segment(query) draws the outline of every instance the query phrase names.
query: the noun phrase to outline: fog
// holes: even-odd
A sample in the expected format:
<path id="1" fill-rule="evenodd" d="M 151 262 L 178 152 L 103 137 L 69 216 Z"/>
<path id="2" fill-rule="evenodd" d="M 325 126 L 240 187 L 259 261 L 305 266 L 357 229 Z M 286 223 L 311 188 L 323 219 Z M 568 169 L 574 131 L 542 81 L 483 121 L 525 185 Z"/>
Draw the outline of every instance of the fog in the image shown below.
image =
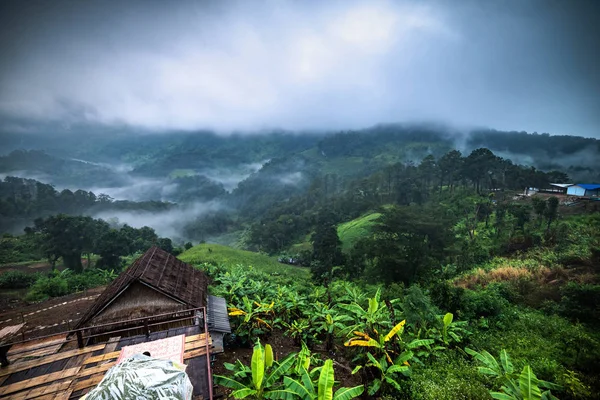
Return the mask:
<path id="1" fill-rule="evenodd" d="M 26 1 L 3 2 L 0 9 L 0 122 L 22 118 L 68 124 L 82 121 L 114 125 L 122 124 L 153 130 L 176 129 L 214 129 L 220 132 L 261 130 L 275 127 L 295 130 L 360 128 L 383 122 L 438 121 L 459 126 L 487 126 L 502 130 L 522 130 L 598 137 L 600 118 L 599 26 L 600 2 L 591 0 L 431 1 L 179 1 L 114 1 L 36 0 Z"/>
<path id="2" fill-rule="evenodd" d="M 190 239 L 182 236 L 183 228 L 193 220 L 208 213 L 223 209 L 223 206 L 215 202 L 206 202 L 183 205 L 166 211 L 154 211 L 150 212 L 134 211 L 121 211 L 109 210 L 94 214 L 93 217 L 103 219 L 115 225 L 127 224 L 138 229 L 144 226 L 152 227 L 160 237 L 168 237 L 177 242 Z"/>

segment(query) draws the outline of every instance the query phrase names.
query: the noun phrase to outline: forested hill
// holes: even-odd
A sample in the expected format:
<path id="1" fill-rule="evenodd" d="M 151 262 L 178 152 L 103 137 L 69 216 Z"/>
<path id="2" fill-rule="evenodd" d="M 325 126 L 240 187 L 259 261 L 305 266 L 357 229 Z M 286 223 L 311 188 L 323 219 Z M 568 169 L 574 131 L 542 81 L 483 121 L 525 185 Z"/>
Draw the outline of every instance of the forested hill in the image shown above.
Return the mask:
<path id="1" fill-rule="evenodd" d="M 135 202 L 122 200 L 116 200 L 105 194 L 96 194 L 90 191 L 80 190 L 73 191 L 66 189 L 59 191 L 52 186 L 32 179 L 27 179 L 9 176 L 0 182 L 0 226 L 2 233 L 22 233 L 23 228 L 32 224 L 35 219 L 58 214 L 83 215 L 93 215 L 103 212 L 134 211 L 139 212 L 163 212 L 174 207 L 172 203 L 156 201 Z"/>
<path id="2" fill-rule="evenodd" d="M 164 201 L 195 207 L 177 226 L 182 239 L 208 240 L 244 230 L 255 246 L 262 241 L 256 227 L 264 225 L 273 228 L 270 221 L 288 221 L 285 231 L 292 233 L 274 247 L 268 245 L 268 251 L 282 251 L 289 242 L 311 232 L 313 224 L 303 214 L 309 215 L 325 204 L 333 204 L 341 221 L 351 219 L 371 208 L 392 200 L 400 203 L 423 202 L 435 189 L 450 185 L 480 189 L 521 190 L 527 186 L 543 186 L 551 182 L 600 181 L 597 164 L 600 154 L 599 140 L 588 138 L 480 130 L 461 132 L 434 125 L 409 125 L 389 124 L 356 131 L 303 134 L 279 131 L 222 136 L 209 132 L 137 133 L 127 129 L 107 135 L 100 130 L 91 130 L 85 141 L 80 135 L 29 133 L 25 141 L 21 135 L 4 133 L 2 149 L 7 151 L 20 145 L 36 143 L 37 149 L 16 150 L 0 158 L 0 173 L 24 177 L 38 177 L 41 182 L 71 188 L 64 193 L 103 193 L 125 202 L 111 205 L 133 210 L 133 203 Z M 37 206 L 26 207 L 3 204 L 5 209 L 17 207 L 17 215 L 48 215 L 55 211 L 82 212 L 83 208 L 67 202 L 62 208 L 76 207 L 76 211 L 43 209 Z M 139 206 L 144 210 L 160 212 L 165 208 L 158 202 Z M 221 242 L 228 243 L 237 240 L 228 237 Z"/>

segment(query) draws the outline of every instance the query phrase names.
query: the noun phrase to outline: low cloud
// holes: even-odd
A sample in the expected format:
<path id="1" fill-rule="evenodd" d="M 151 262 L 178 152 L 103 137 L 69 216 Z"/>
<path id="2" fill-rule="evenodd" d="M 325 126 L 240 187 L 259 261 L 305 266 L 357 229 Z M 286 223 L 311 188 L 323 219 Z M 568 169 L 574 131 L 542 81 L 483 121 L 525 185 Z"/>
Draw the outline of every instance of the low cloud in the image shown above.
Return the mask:
<path id="1" fill-rule="evenodd" d="M 197 218 L 223 209 L 222 205 L 216 202 L 207 202 L 201 203 L 188 204 L 165 211 L 119 211 L 109 210 L 94 214 L 93 218 L 100 218 L 110 222 L 115 225 L 126 224 L 136 228 L 140 228 L 144 226 L 148 226 L 154 229 L 160 237 L 168 237 L 178 242 L 189 239 L 181 236 L 185 226 L 190 222 Z"/>
<path id="2" fill-rule="evenodd" d="M 596 70 L 598 54 L 597 2 L 513 2 L 507 7 L 495 3 L 466 0 L 458 4 L 441 1 L 268 1 L 259 3 L 238 1 L 114 2 L 57 0 L 51 3 L 34 0 L 5 7 L 0 18 L 0 114 L 68 123 L 83 120 L 115 125 L 124 124 L 153 130 L 178 129 L 254 130 L 273 127 L 292 129 L 344 129 L 365 127 L 381 122 L 436 120 L 448 123 L 567 134 L 597 135 L 600 122 L 600 80 Z"/>

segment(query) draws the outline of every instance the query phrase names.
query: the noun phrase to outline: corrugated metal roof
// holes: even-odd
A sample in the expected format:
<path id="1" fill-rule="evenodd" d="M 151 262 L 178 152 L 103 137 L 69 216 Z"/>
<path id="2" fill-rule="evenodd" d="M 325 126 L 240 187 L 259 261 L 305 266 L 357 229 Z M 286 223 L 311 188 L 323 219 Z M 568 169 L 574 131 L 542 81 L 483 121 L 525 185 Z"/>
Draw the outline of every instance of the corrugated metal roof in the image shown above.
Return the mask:
<path id="1" fill-rule="evenodd" d="M 139 281 L 153 288 L 190 306 L 190 308 L 204 306 L 207 293 L 208 279 L 204 273 L 181 261 L 169 253 L 157 247 L 152 247 L 126 270 L 119 275 L 104 291 L 92 305 L 78 323 L 76 328 L 83 327 L 133 282 Z"/>
<path id="2" fill-rule="evenodd" d="M 207 315 L 207 320 L 210 332 L 216 332 L 231 333 L 230 322 L 229 323 L 228 312 L 225 298 L 208 295 Z"/>
<path id="3" fill-rule="evenodd" d="M 575 184 L 571 184 L 555 183 L 550 183 L 551 186 L 554 186 L 563 188 L 567 188 L 574 185 Z"/>
<path id="4" fill-rule="evenodd" d="M 587 190 L 593 190 L 600 189 L 600 184 L 577 184 L 577 186 L 581 187 Z"/>

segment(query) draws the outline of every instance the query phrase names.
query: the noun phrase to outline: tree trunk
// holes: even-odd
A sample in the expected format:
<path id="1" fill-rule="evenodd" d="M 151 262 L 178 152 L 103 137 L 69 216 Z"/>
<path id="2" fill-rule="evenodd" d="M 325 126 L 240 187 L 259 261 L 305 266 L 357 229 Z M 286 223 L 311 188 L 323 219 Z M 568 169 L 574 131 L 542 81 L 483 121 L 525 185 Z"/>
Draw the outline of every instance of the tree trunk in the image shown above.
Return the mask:
<path id="1" fill-rule="evenodd" d="M 63 255 L 63 260 L 66 268 L 68 268 L 72 270 L 76 273 L 81 273 L 83 269 L 83 267 L 81 261 L 81 253 L 77 253 L 73 254 Z"/>

